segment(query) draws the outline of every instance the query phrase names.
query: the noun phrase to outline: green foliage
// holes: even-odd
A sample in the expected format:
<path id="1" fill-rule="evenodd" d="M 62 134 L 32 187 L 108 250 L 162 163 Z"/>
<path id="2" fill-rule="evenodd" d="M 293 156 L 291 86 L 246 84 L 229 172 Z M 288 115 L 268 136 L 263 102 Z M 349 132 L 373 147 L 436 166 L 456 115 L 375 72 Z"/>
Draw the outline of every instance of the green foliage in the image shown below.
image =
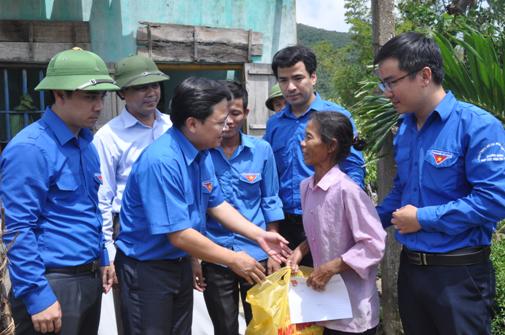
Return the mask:
<path id="1" fill-rule="evenodd" d="M 314 45 L 322 41 L 328 42 L 336 49 L 343 47 L 349 44 L 351 40 L 349 33 L 330 31 L 309 26 L 302 24 L 297 24 L 297 29 L 298 43 L 307 47 L 312 48 L 314 47 Z"/>
<path id="2" fill-rule="evenodd" d="M 496 313 L 492 323 L 492 334 L 497 335 L 505 335 L 505 236 L 499 233 L 495 235 L 492 245 L 491 259 L 493 263 L 496 273 Z M 504 226 L 505 221 L 503 221 L 497 226 L 501 228 Z"/>

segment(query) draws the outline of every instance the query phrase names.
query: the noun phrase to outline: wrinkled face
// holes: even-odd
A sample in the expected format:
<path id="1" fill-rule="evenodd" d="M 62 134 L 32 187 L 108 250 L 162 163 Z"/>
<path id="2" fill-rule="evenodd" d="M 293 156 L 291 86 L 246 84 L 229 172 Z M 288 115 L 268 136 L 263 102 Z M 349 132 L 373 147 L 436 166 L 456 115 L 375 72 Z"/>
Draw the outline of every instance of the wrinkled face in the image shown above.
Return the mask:
<path id="1" fill-rule="evenodd" d="M 104 99 L 106 92 L 102 91 L 84 91 L 78 90 L 73 92 L 70 96 L 66 93 L 62 91 L 56 92 L 61 98 L 56 99 L 60 108 L 61 112 L 60 116 L 73 133 L 77 133 L 81 128 L 93 128 L 95 125 L 99 117 L 104 105 Z"/>
<path id="2" fill-rule="evenodd" d="M 196 120 L 195 129 L 194 145 L 200 150 L 205 150 L 211 148 L 215 148 L 221 145 L 223 135 L 223 131 L 227 129 L 226 121 L 229 111 L 229 104 L 228 100 L 224 99 L 212 107 L 213 113 L 203 121 Z"/>
<path id="3" fill-rule="evenodd" d="M 303 107 L 310 104 L 315 97 L 314 94 L 314 85 L 316 84 L 317 78 L 316 73 L 309 74 L 303 62 L 299 61 L 294 65 L 290 67 L 284 68 L 281 67 L 277 69 L 278 82 L 284 97 L 288 103 L 295 107 Z"/>
<path id="4" fill-rule="evenodd" d="M 223 131 L 223 138 L 231 138 L 238 135 L 244 124 L 247 117 L 248 111 L 247 109 L 244 109 L 243 102 L 243 98 L 233 99 L 229 104 L 229 112 L 228 116 L 226 120 L 226 127 Z"/>
<path id="5" fill-rule="evenodd" d="M 414 113 L 422 108 L 424 99 L 422 94 L 421 85 L 421 77 L 418 72 L 413 72 L 411 76 L 407 71 L 400 70 L 398 59 L 392 58 L 387 58 L 379 64 L 378 73 L 380 80 L 386 85 L 383 95 L 393 103 L 394 107 L 399 114 L 410 113 Z"/>
<path id="6" fill-rule="evenodd" d="M 311 119 L 307 124 L 305 131 L 305 135 L 304 140 L 301 141 L 301 146 L 305 164 L 312 166 L 322 164 L 328 160 L 332 160 L 331 150 L 327 144 L 322 141 L 320 133 L 318 128 L 314 122 Z"/>
<path id="7" fill-rule="evenodd" d="M 277 97 L 272 100 L 272 106 L 274 110 L 274 112 L 278 112 L 284 108 L 286 102 L 284 98 L 282 97 Z"/>
<path id="8" fill-rule="evenodd" d="M 125 100 L 127 110 L 134 116 L 143 117 L 147 117 L 153 114 L 155 111 L 160 99 L 161 91 L 159 82 L 153 83 L 142 85 L 128 87 L 123 89 L 121 92 Z"/>

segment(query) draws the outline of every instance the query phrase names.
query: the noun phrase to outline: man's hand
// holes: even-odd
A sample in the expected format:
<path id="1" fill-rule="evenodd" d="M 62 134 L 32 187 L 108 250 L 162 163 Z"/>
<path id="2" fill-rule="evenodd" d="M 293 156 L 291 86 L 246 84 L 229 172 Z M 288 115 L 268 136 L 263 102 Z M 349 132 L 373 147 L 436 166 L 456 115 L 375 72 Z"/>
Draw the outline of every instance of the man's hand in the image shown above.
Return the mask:
<path id="1" fill-rule="evenodd" d="M 317 291 L 323 291 L 326 285 L 333 275 L 340 273 L 349 269 L 349 266 L 343 262 L 341 257 L 338 257 L 314 269 L 314 270 L 309 276 L 307 280 L 307 285 Z"/>
<path id="2" fill-rule="evenodd" d="M 392 218 L 391 222 L 395 227 L 401 234 L 414 233 L 418 231 L 422 228 L 417 219 L 417 208 L 409 204 L 405 206 L 398 209 L 392 213 Z"/>
<path id="3" fill-rule="evenodd" d="M 258 236 L 256 240 L 259 246 L 267 253 L 270 258 L 279 263 L 286 262 L 287 258 L 292 252 L 288 246 L 288 241 L 281 236 L 280 234 L 273 232 L 262 231 L 261 235 Z"/>
<path id="4" fill-rule="evenodd" d="M 280 263 L 279 263 L 275 261 L 271 258 L 269 257 L 267 261 L 267 275 L 269 275 L 275 272 L 280 269 L 281 266 Z"/>
<path id="5" fill-rule="evenodd" d="M 203 292 L 205 289 L 207 285 L 205 282 L 205 277 L 204 279 L 201 264 L 199 259 L 194 257 L 191 257 L 192 270 L 193 274 L 193 288 L 199 292 Z"/>
<path id="6" fill-rule="evenodd" d="M 246 253 L 242 251 L 235 253 L 232 261 L 228 265 L 231 270 L 238 275 L 244 278 L 250 285 L 261 282 L 265 277 L 265 271 L 264 267 L 253 258 Z"/>
<path id="7" fill-rule="evenodd" d="M 115 268 L 113 264 L 110 264 L 112 265 L 100 267 L 100 270 L 102 278 L 102 283 L 103 291 L 104 293 L 108 293 L 112 287 L 113 285 L 118 284 L 118 280 L 115 272 Z"/>
<path id="8" fill-rule="evenodd" d="M 56 302 L 44 310 L 31 316 L 32 321 L 34 328 L 36 332 L 44 333 L 53 332 L 57 333 L 61 331 L 62 322 L 61 318 L 62 316 L 60 304 L 57 300 Z"/>

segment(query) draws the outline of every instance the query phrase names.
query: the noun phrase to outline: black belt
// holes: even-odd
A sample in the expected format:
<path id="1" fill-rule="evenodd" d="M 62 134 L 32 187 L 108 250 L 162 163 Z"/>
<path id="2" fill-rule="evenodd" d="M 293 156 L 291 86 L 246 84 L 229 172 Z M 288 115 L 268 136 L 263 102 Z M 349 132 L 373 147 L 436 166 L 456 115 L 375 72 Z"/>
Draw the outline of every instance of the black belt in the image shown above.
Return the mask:
<path id="1" fill-rule="evenodd" d="M 293 214 L 284 212 L 285 220 L 284 218 L 284 223 L 291 224 L 302 224 L 302 215 L 297 214 Z"/>
<path id="2" fill-rule="evenodd" d="M 413 265 L 430 266 L 463 266 L 484 263 L 489 260 L 490 250 L 489 245 L 484 247 L 471 247 L 459 249 L 448 253 L 426 253 L 411 251 L 404 247 L 402 252 L 408 262 Z"/>
<path id="3" fill-rule="evenodd" d="M 76 266 L 72 266 L 60 268 L 46 268 L 46 273 L 54 273 L 75 274 L 88 273 L 92 273 L 96 272 L 99 268 L 99 262 L 100 261 L 96 260 L 95 261 L 85 264 Z"/>

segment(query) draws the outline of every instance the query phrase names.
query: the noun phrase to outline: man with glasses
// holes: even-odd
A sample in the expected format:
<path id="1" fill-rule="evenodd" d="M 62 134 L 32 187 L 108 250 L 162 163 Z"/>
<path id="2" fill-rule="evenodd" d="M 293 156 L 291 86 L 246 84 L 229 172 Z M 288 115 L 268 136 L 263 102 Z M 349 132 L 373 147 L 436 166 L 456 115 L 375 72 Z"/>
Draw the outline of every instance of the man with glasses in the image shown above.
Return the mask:
<path id="1" fill-rule="evenodd" d="M 98 207 L 98 189 L 101 182 L 99 160 L 95 147 L 91 144 L 92 134 L 89 128 L 93 128 L 104 105 L 105 91 L 118 90 L 104 62 L 97 54 L 77 48 L 57 53 L 49 63 L 45 77 L 34 90 L 50 90 L 54 101 L 47 107 L 41 119 L 26 127 L 13 138 L 4 151 L 0 162 L 1 178 L 0 194 L 5 207 L 5 223 L 4 242 L 8 249 L 9 269 L 12 286 L 10 301 L 17 334 L 51 333 L 68 334 L 97 334 L 102 293 L 110 290 L 114 276 L 114 268 L 110 267 L 104 244 L 102 230 L 102 219 Z"/>
<path id="2" fill-rule="evenodd" d="M 115 80 L 120 89 L 116 94 L 125 102 L 125 106 L 119 115 L 100 128 L 96 134 L 93 142 L 97 149 L 101 161 L 102 183 L 99 190 L 99 205 L 103 218 L 103 230 L 110 261 L 114 261 L 116 251 L 113 239 L 114 232 L 118 227 L 118 215 L 120 211 L 122 195 L 132 166 L 143 150 L 172 126 L 168 115 L 162 114 L 157 108 L 161 95 L 160 83 L 170 78 L 160 71 L 152 60 L 144 56 L 136 55 L 121 59 L 115 66 Z M 100 328 L 100 333 L 109 334 L 117 333 L 114 315 L 114 306 L 111 292 L 105 295 L 102 302 L 102 314 Z"/>
<path id="3" fill-rule="evenodd" d="M 432 39 L 418 33 L 411 32 L 394 37 L 382 47 L 375 58 L 381 83 L 380 87 L 403 118 L 394 142 L 397 173 L 392 191 L 377 208 L 384 226 L 393 225 L 396 229 L 396 238 L 403 246 L 400 263 L 398 291 L 400 313 L 405 334 L 489 334 L 495 291 L 494 269 L 489 259 L 491 238 L 497 222 L 505 218 L 505 132 L 501 123 L 487 112 L 476 106 L 456 100 L 452 92 L 446 92 L 442 86 L 444 76 L 440 49 Z"/>
<path id="4" fill-rule="evenodd" d="M 189 77 L 176 87 L 171 104 L 171 120 L 174 126 L 145 149 L 133 166 L 123 196 L 120 217 L 120 231 L 116 243 L 118 249 L 115 261 L 121 292 L 122 319 L 126 334 L 191 334 L 193 293 L 190 255 L 208 262 L 224 265 L 250 283 L 261 281 L 264 277 L 265 268 L 253 258 L 242 251 L 238 252 L 219 246 L 204 236 L 206 229 L 206 214 L 210 215 L 228 229 L 243 235 L 259 244 L 266 253 L 280 262 L 290 253 L 286 246 L 287 242 L 278 234 L 267 232 L 247 220 L 223 198 L 208 149 L 220 146 L 229 110 L 230 93 L 224 84 L 212 79 Z"/>

